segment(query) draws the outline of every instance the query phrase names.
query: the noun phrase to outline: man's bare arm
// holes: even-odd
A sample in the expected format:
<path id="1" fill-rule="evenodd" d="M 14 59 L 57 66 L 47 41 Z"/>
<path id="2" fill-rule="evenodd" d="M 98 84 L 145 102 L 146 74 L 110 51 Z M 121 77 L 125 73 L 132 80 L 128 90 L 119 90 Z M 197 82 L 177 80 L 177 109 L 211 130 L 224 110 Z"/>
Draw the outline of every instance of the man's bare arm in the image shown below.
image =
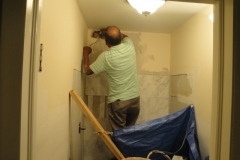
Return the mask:
<path id="1" fill-rule="evenodd" d="M 94 73 L 89 66 L 90 66 L 89 58 L 89 54 L 93 51 L 92 50 L 89 46 L 85 46 L 83 49 L 83 57 L 84 65 L 85 73 L 86 75 L 90 75 Z"/>
<path id="2" fill-rule="evenodd" d="M 121 32 L 122 36 L 121 34 L 122 38 L 122 41 L 125 37 L 129 37 L 128 36 L 122 33 Z"/>

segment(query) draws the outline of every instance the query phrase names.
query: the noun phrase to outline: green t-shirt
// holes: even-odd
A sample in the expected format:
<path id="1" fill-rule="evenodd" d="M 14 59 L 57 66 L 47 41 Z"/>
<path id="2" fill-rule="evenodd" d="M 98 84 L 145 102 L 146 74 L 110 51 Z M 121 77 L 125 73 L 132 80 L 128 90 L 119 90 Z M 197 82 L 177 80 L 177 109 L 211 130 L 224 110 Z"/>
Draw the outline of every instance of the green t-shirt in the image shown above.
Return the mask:
<path id="1" fill-rule="evenodd" d="M 106 72 L 107 73 L 109 88 L 109 92 L 108 103 L 115 102 L 113 101 L 119 100 L 118 99 L 123 101 L 135 98 L 139 96 L 139 83 L 137 74 L 136 61 L 136 55 L 135 51 L 134 46 L 130 38 L 126 37 L 125 37 L 122 42 L 121 44 L 112 47 L 100 54 L 95 62 L 90 65 L 91 70 L 96 74 L 98 74 L 102 72 Z"/>

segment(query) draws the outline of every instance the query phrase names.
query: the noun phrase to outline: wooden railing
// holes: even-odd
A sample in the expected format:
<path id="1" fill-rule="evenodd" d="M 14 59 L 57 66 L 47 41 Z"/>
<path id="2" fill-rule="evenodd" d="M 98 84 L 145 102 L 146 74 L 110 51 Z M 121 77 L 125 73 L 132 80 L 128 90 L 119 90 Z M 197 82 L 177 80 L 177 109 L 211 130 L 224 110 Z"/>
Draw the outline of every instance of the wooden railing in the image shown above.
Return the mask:
<path id="1" fill-rule="evenodd" d="M 121 152 L 120 152 L 116 146 L 112 141 L 110 137 L 108 132 L 103 129 L 103 128 L 95 117 L 89 109 L 83 100 L 78 95 L 75 90 L 71 90 L 70 93 L 70 95 L 72 98 L 76 103 L 82 111 L 86 117 L 90 120 L 90 122 L 93 126 L 100 137 L 101 137 L 108 147 L 116 157 L 119 160 L 123 159 L 125 158 Z"/>

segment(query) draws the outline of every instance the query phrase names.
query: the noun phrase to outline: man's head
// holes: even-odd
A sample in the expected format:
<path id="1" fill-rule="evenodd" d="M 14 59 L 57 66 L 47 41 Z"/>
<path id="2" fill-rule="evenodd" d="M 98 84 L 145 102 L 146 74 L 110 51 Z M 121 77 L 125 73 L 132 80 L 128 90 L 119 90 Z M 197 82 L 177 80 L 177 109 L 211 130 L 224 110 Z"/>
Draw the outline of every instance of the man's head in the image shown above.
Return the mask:
<path id="1" fill-rule="evenodd" d="M 114 26 L 110 26 L 106 28 L 105 39 L 106 43 L 109 47 L 117 45 L 121 43 L 122 36 L 120 31 L 119 28 L 118 28 Z"/>

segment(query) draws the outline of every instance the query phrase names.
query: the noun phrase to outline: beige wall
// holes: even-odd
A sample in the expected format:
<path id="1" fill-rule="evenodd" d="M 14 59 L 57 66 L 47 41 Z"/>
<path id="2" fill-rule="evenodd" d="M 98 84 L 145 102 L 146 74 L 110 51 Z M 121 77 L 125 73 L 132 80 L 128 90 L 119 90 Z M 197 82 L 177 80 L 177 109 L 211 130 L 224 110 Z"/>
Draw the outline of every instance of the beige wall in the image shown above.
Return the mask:
<path id="1" fill-rule="evenodd" d="M 82 48 L 86 42 L 87 32 L 87 27 L 75 0 L 61 0 L 57 1 L 51 0 L 45 0 L 43 3 L 42 12 L 40 42 L 44 45 L 42 67 L 42 72 L 39 72 L 38 77 L 37 104 L 35 124 L 36 128 L 34 140 L 34 160 L 52 159 L 55 160 L 64 160 L 69 159 L 69 143 L 68 110 L 69 102 L 68 100 L 69 92 L 73 87 L 73 82 L 74 68 L 80 72 L 82 55 Z"/>
<path id="2" fill-rule="evenodd" d="M 140 64 L 141 68 L 139 68 L 139 72 L 141 73 L 141 71 L 146 72 L 159 72 L 163 71 L 163 67 L 164 68 L 169 70 L 170 66 L 170 34 L 160 33 L 152 33 L 142 32 L 140 37 L 141 39 L 140 43 L 138 44 L 143 48 L 143 52 L 139 53 L 138 58 L 138 63 Z"/>
<path id="3" fill-rule="evenodd" d="M 184 95 L 180 93 L 175 97 L 171 99 L 170 104 L 174 102 L 175 106 L 171 105 L 171 110 L 172 112 L 178 109 L 178 104 L 194 104 L 195 108 L 197 124 L 197 130 L 200 146 L 200 150 L 203 158 L 209 155 L 210 137 L 211 119 L 212 97 L 212 85 L 213 51 L 213 23 L 210 21 L 209 16 L 213 11 L 213 7 L 209 6 L 191 18 L 186 22 L 174 31 L 171 35 L 171 50 L 170 67 L 170 71 L 171 75 L 185 74 L 188 79 L 189 84 L 192 90 L 190 95 Z"/>

